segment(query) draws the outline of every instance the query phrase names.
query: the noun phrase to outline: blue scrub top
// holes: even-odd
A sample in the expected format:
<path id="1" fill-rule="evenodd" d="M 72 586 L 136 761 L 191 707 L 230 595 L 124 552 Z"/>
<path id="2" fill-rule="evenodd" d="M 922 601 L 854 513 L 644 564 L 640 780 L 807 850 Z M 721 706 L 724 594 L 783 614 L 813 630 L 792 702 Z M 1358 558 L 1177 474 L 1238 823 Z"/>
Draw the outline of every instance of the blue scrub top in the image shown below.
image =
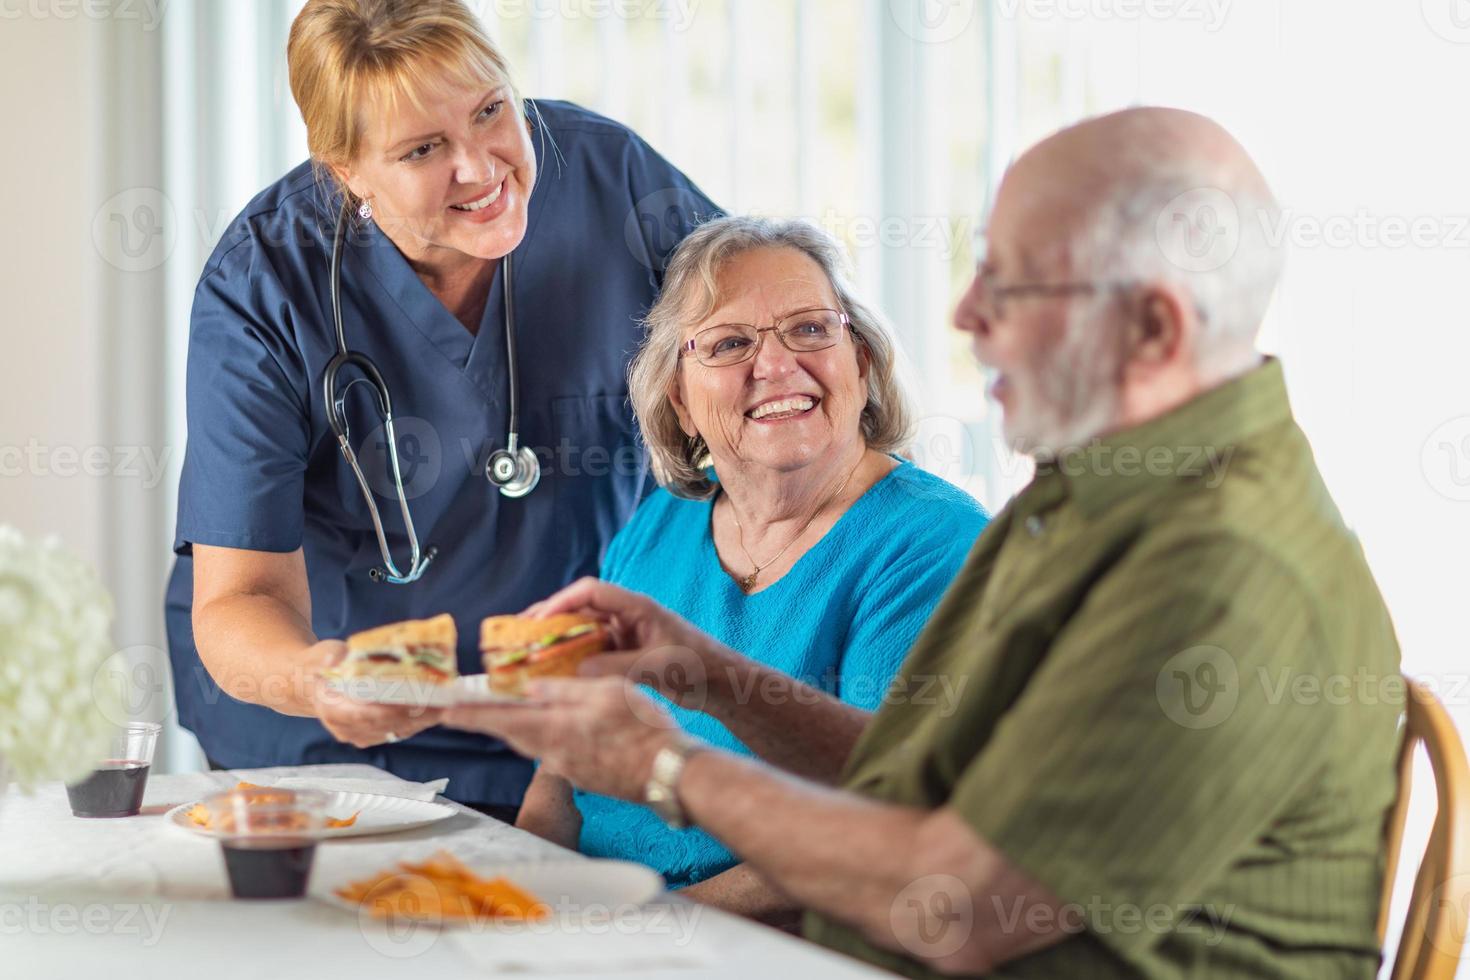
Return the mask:
<path id="1" fill-rule="evenodd" d="M 329 259 L 336 214 L 307 162 L 259 194 L 232 224 L 203 270 L 192 311 L 187 376 L 188 441 L 179 493 L 175 565 L 165 603 L 179 717 L 212 760 L 230 767 L 366 761 L 414 781 L 450 776 L 447 796 L 467 803 L 519 804 L 532 766 L 493 739 L 437 727 L 401 743 L 360 750 L 337 742 L 316 720 L 286 716 L 224 695 L 201 663 L 191 638 L 192 543 L 273 552 L 305 551 L 316 635 L 335 638 L 382 623 L 449 612 L 459 624 L 459 670 L 479 673 L 478 622 L 484 616 L 518 611 L 582 575 L 596 574 L 603 550 L 653 484 L 628 402 L 627 366 L 642 337 L 640 319 L 657 296 L 667 256 L 690 230 L 719 211 L 693 183 L 625 127 L 568 103 L 544 101 L 531 114 L 539 171 L 513 270 L 522 443 L 536 449 L 544 470 L 538 488 L 518 501 L 502 497 L 483 475 L 488 454 L 505 444 L 508 420 L 502 277 L 497 273 L 479 332 L 472 336 L 424 285 L 395 246 L 370 221 L 349 232 L 342 264 L 342 312 L 347 345 L 375 360 L 390 390 L 406 490 L 421 544 L 438 546 L 438 556 L 419 582 L 405 586 L 374 583 L 368 571 L 382 562 L 367 508 L 325 418 L 321 390 L 323 369 L 336 351 L 329 292 Z M 348 396 L 352 443 L 376 496 L 399 568 L 406 568 L 407 540 L 368 387 L 357 384 Z"/>

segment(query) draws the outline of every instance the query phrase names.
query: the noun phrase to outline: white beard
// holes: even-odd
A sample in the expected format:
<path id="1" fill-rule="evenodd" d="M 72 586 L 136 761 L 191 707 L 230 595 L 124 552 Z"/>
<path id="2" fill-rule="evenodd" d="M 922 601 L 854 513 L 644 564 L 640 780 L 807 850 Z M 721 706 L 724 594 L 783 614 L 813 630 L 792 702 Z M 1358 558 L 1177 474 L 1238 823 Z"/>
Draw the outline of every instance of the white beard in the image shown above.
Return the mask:
<path id="1" fill-rule="evenodd" d="M 1047 357 L 1045 366 L 1024 378 L 1009 374 L 1013 402 L 1020 407 L 1017 412 L 1004 412 L 1003 431 L 1006 441 L 1017 452 L 1036 458 L 1050 458 L 1089 442 L 1113 426 L 1119 412 L 1121 355 L 1108 336 L 1114 328 L 1103 321 L 1103 302 L 1077 302 L 1069 313 L 1064 338 Z"/>

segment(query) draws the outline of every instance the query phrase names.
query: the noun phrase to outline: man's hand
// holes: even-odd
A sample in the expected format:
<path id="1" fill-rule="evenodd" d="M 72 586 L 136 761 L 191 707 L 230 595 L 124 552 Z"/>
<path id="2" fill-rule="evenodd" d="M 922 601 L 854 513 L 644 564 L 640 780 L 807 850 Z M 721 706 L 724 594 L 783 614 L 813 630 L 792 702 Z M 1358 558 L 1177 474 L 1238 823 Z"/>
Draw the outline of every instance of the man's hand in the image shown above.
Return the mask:
<path id="1" fill-rule="evenodd" d="M 444 724 L 501 738 L 520 754 L 540 759 L 542 768 L 590 792 L 640 802 L 656 753 L 675 739 L 679 730 L 665 708 L 624 678 L 546 679 L 529 684 L 526 698 L 534 703 L 522 705 L 461 706 L 447 709 L 443 717 Z"/>
<path id="2" fill-rule="evenodd" d="M 733 674 L 731 668 L 743 658 L 650 598 L 593 578 L 584 578 L 527 609 L 524 614 L 536 618 L 574 611 L 606 622 L 616 651 L 585 659 L 579 671 L 584 677 L 623 677 L 652 688 L 680 706 L 701 712 L 712 692 L 728 689 Z"/>
<path id="3" fill-rule="evenodd" d="M 348 650 L 341 640 L 323 640 L 313 645 L 307 652 L 311 684 L 311 702 L 317 717 L 332 736 L 340 741 L 361 748 L 402 740 L 441 723 L 442 709 L 382 705 L 359 702 L 327 687 L 322 676 L 323 672 L 341 662 Z"/>
<path id="4" fill-rule="evenodd" d="M 708 715 L 724 725 L 757 756 L 785 770 L 830 784 L 836 781 L 854 744 L 870 720 L 871 714 L 726 646 L 649 598 L 596 579 L 584 578 L 524 612 L 535 617 L 575 611 L 607 622 L 617 650 L 584 659 L 578 672 L 584 677 L 617 676 L 650 687 L 680 707 Z"/>

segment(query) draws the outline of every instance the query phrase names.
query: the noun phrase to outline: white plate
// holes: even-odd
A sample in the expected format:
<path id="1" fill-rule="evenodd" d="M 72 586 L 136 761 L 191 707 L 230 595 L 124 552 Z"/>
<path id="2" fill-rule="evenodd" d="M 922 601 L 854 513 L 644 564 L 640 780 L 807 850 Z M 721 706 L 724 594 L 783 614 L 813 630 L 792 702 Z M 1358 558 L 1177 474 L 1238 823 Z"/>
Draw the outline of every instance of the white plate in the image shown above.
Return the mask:
<path id="1" fill-rule="evenodd" d="M 490 691 L 487 674 L 461 675 L 447 684 L 436 684 L 412 679 L 358 678 L 328 678 L 327 686 L 353 700 L 370 703 L 410 707 L 447 707 L 466 704 L 531 704 L 526 699 Z"/>
<path id="2" fill-rule="evenodd" d="M 453 816 L 457 811 L 448 805 L 373 794 L 327 791 L 328 801 L 326 811 L 329 817 L 343 819 L 359 813 L 353 826 L 322 830 L 311 836 L 326 839 L 396 833 L 429 825 Z M 165 819 L 176 826 L 204 837 L 217 838 L 224 836 L 218 831 L 197 826 L 187 815 L 194 803 L 184 803 L 165 813 Z"/>
<path id="3" fill-rule="evenodd" d="M 652 902 L 665 892 L 662 876 L 644 865 L 624 861 L 599 859 L 577 859 L 501 864 L 470 860 L 464 862 L 478 875 L 486 878 L 503 877 L 552 907 L 554 920 L 573 921 L 586 917 L 603 919 Z M 329 888 L 312 888 L 325 902 L 356 914 L 359 906 L 337 896 L 334 891 L 355 881 L 369 879 L 385 868 L 371 868 L 331 882 Z"/>

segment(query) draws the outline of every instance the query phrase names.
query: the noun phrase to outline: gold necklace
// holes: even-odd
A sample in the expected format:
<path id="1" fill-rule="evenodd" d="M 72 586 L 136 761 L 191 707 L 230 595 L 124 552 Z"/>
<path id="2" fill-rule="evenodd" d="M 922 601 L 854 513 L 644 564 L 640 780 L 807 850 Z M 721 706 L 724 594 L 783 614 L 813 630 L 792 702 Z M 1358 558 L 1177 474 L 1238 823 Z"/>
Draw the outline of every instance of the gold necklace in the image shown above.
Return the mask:
<path id="1" fill-rule="evenodd" d="M 773 558 L 764 563 L 756 563 L 743 543 L 743 527 L 740 522 L 732 499 L 730 510 L 738 532 L 737 539 L 743 553 L 754 569 L 748 575 L 737 578 L 737 582 L 744 593 L 749 595 L 761 571 L 773 564 L 807 531 L 816 518 L 827 506 L 840 497 L 866 456 L 865 449 L 855 466 L 850 470 L 842 484 L 815 511 L 802 527 Z"/>

